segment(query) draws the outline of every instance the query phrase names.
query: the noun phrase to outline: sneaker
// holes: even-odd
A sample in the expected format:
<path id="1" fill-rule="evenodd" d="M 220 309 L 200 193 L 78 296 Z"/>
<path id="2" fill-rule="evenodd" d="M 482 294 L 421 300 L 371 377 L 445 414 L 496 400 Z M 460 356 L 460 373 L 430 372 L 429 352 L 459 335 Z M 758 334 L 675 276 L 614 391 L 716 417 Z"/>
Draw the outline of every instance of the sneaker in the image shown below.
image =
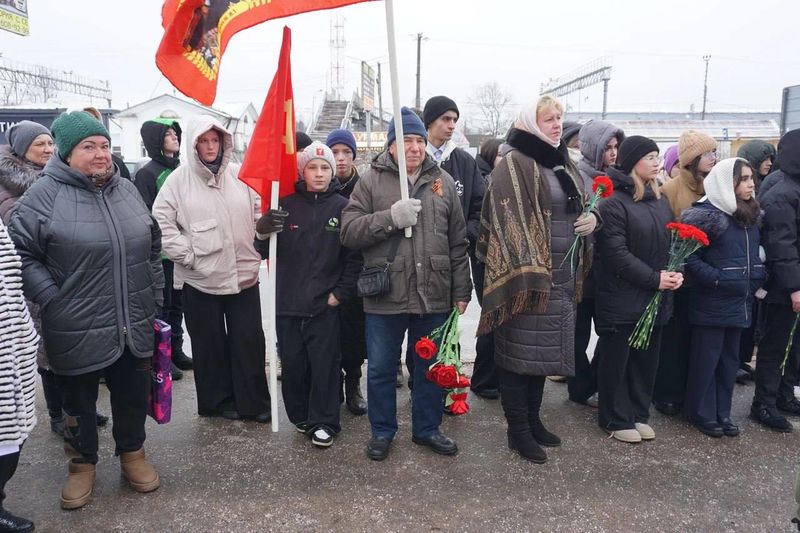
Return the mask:
<path id="1" fill-rule="evenodd" d="M 304 434 L 308 432 L 310 428 L 309 424 L 306 422 L 302 422 L 300 423 L 295 425 L 296 431 L 300 433 Z"/>
<path id="2" fill-rule="evenodd" d="M 786 418 L 779 414 L 775 408 L 766 407 L 762 405 L 753 404 L 751 407 L 750 418 L 768 428 L 778 432 L 787 433 L 793 431 L 793 426 Z"/>
<path id="3" fill-rule="evenodd" d="M 626 429 L 624 430 L 610 431 L 610 437 L 622 442 L 629 443 L 639 443 L 642 441 L 642 437 L 640 433 L 635 429 Z"/>
<path id="4" fill-rule="evenodd" d="M 313 432 L 312 437 L 312 444 L 318 447 L 328 447 L 332 445 L 333 440 L 333 436 L 324 428 L 318 428 Z"/>
<path id="5" fill-rule="evenodd" d="M 800 399 L 792 398 L 787 401 L 778 401 L 776 405 L 777 409 L 795 416 L 800 416 Z"/>
<path id="6" fill-rule="evenodd" d="M 586 405 L 587 405 L 595 409 L 599 407 L 599 395 L 598 393 L 594 393 L 593 395 L 589 397 L 586 401 Z"/>
<path id="7" fill-rule="evenodd" d="M 652 427 L 647 424 L 641 423 L 635 423 L 635 427 L 636 431 L 640 434 L 642 440 L 651 440 L 655 439 L 656 435 Z"/>
<path id="8" fill-rule="evenodd" d="M 548 376 L 548 379 L 553 382 L 558 383 L 566 383 L 568 379 L 566 376 Z"/>

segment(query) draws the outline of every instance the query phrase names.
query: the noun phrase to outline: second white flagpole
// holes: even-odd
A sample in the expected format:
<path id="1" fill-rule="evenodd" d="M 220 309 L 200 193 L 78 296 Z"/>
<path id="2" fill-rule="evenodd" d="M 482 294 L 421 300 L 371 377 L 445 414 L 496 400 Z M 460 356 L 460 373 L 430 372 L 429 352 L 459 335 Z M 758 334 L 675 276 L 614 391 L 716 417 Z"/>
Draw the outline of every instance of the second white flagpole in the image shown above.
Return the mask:
<path id="1" fill-rule="evenodd" d="M 277 367 L 278 363 L 276 323 L 276 290 L 277 272 L 276 268 L 277 262 L 277 233 L 269 236 L 269 251 L 267 283 L 267 307 L 268 325 L 266 334 L 267 352 L 269 360 L 269 385 L 271 401 L 271 413 L 272 417 L 271 424 L 272 432 L 279 432 Z M 279 203 L 279 190 L 280 182 L 276 180 L 271 183 L 271 209 L 278 209 Z"/>

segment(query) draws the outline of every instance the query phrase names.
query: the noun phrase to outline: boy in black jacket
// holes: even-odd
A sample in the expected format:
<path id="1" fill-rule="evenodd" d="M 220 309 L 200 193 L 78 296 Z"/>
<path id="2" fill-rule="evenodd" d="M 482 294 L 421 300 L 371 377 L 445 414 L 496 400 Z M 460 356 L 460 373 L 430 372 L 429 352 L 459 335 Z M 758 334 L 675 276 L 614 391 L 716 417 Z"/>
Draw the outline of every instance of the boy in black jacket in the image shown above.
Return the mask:
<path id="1" fill-rule="evenodd" d="M 355 284 L 362 263 L 360 254 L 342 247 L 339 237 L 341 214 L 348 201 L 337 193 L 339 185 L 333 178 L 334 158 L 330 148 L 315 141 L 298 155 L 298 168 L 301 178 L 297 183 L 295 193 L 281 199 L 281 211 L 271 211 L 257 223 L 257 249 L 266 257 L 267 236 L 283 230 L 278 240 L 277 283 L 277 332 L 282 368 L 282 389 L 284 404 L 290 421 L 310 437 L 314 446 L 325 447 L 332 445 L 333 437 L 340 431 L 339 414 L 340 364 L 341 358 L 339 304 L 355 295 Z"/>
<path id="2" fill-rule="evenodd" d="M 144 122 L 140 130 L 144 146 L 151 160 L 135 173 L 134 183 L 146 205 L 151 211 L 158 192 L 171 172 L 179 165 L 179 154 L 181 135 L 181 129 L 177 121 L 167 118 L 158 118 Z M 173 288 L 174 264 L 162 254 L 162 264 L 165 276 L 164 295 L 164 304 L 161 314 L 158 318 L 170 324 L 172 333 L 172 379 L 177 380 L 182 378 L 182 370 L 192 370 L 192 360 L 183 351 L 183 332 L 182 323 L 183 319 L 181 291 Z"/>

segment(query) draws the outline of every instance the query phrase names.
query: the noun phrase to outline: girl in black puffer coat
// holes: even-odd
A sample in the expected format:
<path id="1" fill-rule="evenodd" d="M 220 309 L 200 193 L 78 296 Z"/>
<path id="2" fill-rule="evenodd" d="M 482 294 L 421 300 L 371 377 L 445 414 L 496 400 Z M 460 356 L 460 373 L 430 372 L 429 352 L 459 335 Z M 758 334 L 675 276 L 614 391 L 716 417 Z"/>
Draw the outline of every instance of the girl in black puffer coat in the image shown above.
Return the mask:
<path id="1" fill-rule="evenodd" d="M 596 327 L 599 337 L 597 348 L 598 357 L 599 425 L 618 440 L 631 443 L 655 438 L 655 434 L 648 424 L 649 410 L 657 367 L 662 327 L 670 317 L 672 297 L 670 292 L 665 292 L 648 348 L 644 350 L 632 349 L 627 340 L 656 290 L 673 291 L 681 286 L 683 278 L 680 273 L 664 272 L 669 257 L 670 235 L 665 225 L 673 219 L 668 201 L 661 197 L 655 180 L 658 170 L 658 147 L 651 139 L 632 135 L 621 144 L 616 165 L 606 169 L 614 185 L 614 195 L 600 202 L 599 209 L 604 225 L 596 235 L 594 270 L 595 274 Z"/>
<path id="2" fill-rule="evenodd" d="M 760 235 L 758 225 L 760 207 L 754 196 L 754 171 L 748 162 L 740 158 L 732 158 L 719 162 L 705 180 L 706 198 L 683 213 L 682 220 L 706 232 L 710 241 L 709 247 L 698 250 L 687 260 L 686 273 L 697 288 L 690 294 L 689 322 L 693 325 L 687 387 L 684 408 L 685 413 L 700 431 L 712 437 L 737 436 L 740 430 L 730 419 L 732 395 L 739 362 L 739 348 L 741 332 L 751 324 L 754 295 L 766 276 L 759 252 Z"/>

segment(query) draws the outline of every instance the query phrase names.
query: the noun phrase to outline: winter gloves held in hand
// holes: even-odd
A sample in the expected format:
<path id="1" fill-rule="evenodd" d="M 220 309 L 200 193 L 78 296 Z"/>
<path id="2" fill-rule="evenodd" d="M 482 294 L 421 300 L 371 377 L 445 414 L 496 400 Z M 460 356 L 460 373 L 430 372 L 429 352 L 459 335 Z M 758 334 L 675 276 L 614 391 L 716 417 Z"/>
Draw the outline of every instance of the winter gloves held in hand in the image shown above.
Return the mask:
<path id="1" fill-rule="evenodd" d="M 574 224 L 574 234 L 580 237 L 585 237 L 593 233 L 597 227 L 598 223 L 597 217 L 592 212 L 579 217 Z"/>
<path id="2" fill-rule="evenodd" d="M 397 228 L 402 229 L 414 226 L 417 222 L 419 212 L 423 209 L 421 200 L 414 198 L 399 200 L 392 205 L 390 209 L 391 213 L 391 217 L 393 222 Z"/>
<path id="3" fill-rule="evenodd" d="M 283 230 L 285 221 L 289 213 L 285 211 L 277 209 L 270 209 L 256 222 L 256 231 L 260 239 L 265 239 L 269 236 L 278 233 Z"/>

